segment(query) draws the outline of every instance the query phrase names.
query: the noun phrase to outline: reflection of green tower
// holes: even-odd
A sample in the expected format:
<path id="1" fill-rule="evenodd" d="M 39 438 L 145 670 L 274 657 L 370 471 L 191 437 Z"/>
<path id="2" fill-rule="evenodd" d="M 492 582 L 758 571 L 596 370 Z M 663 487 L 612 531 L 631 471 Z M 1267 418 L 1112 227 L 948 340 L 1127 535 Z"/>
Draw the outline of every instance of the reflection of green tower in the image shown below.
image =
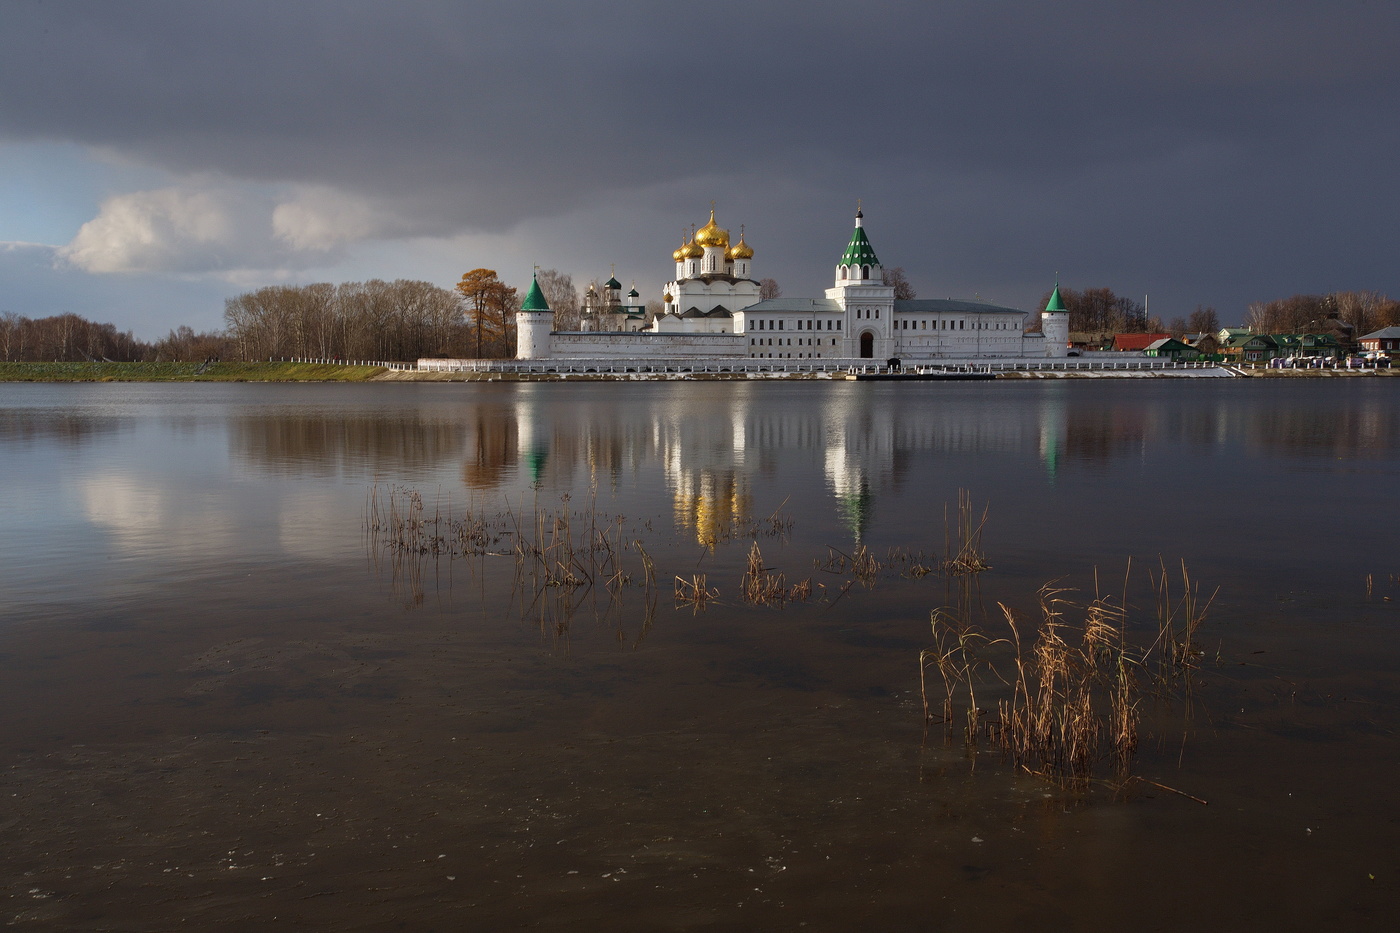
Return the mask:
<path id="1" fill-rule="evenodd" d="M 530 449 L 526 456 L 526 462 L 529 470 L 532 485 L 537 487 L 542 484 L 544 469 L 549 452 L 545 446 L 541 445 Z"/>
<path id="2" fill-rule="evenodd" d="M 843 523 L 851 531 L 855 544 L 861 543 L 868 524 L 873 504 L 873 497 L 866 480 L 862 475 L 856 490 L 837 494 L 838 513 Z"/>
<path id="3" fill-rule="evenodd" d="M 1047 472 L 1049 482 L 1053 485 L 1056 481 L 1058 469 L 1059 449 L 1063 441 L 1065 415 L 1063 398 L 1053 397 L 1043 401 L 1040 413 L 1039 452 Z M 1058 395 L 1061 387 L 1055 386 L 1051 391 Z"/>
<path id="4" fill-rule="evenodd" d="M 542 436 L 537 412 L 538 386 L 524 382 L 515 386 L 519 397 L 515 410 L 517 425 L 517 450 L 529 474 L 531 484 L 537 487 L 542 484 L 550 446 L 547 437 Z"/>

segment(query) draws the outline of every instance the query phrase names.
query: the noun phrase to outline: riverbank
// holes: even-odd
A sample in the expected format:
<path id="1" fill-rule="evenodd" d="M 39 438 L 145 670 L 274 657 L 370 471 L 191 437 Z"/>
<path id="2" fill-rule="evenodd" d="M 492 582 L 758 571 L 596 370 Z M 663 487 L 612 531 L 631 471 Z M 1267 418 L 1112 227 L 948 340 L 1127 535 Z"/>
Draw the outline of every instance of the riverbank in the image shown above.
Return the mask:
<path id="1" fill-rule="evenodd" d="M 68 363 L 56 362 L 24 362 L 20 363 L 0 363 L 0 382 L 363 382 L 372 380 L 388 371 L 384 367 L 313 363 L 267 362 L 216 362 L 212 363 L 176 362 L 137 363 L 91 362 Z"/>
<path id="2" fill-rule="evenodd" d="M 856 375 L 842 371 L 736 372 L 537 372 L 392 370 L 383 366 L 299 362 L 131 363 L 92 362 L 70 363 L 0 363 L 0 382 L 397 382 L 726 381 L 740 380 L 823 381 L 853 379 Z M 1111 368 L 1014 370 L 975 374 L 977 378 L 1018 379 L 1112 379 L 1232 377 L 1304 379 L 1315 378 L 1365 378 L 1400 376 L 1400 369 L 1334 370 L 1289 370 L 1224 366 L 1216 368 L 1188 369 L 1115 369 Z M 867 378 L 891 378 L 884 374 L 865 374 Z"/>

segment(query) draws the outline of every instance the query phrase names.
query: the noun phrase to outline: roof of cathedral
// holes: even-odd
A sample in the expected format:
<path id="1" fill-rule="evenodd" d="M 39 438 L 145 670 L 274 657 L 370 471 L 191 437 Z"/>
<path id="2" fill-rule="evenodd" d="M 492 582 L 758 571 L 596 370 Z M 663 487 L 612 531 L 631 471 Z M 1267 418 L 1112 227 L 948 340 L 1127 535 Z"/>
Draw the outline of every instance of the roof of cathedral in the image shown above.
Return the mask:
<path id="1" fill-rule="evenodd" d="M 539 285 L 536 277 L 532 281 L 531 286 L 521 306 L 520 311 L 549 311 L 550 309 Z"/>
<path id="2" fill-rule="evenodd" d="M 879 261 L 862 226 L 858 223 L 854 230 L 850 241 L 840 261 L 844 265 L 877 265 Z"/>
<path id="3" fill-rule="evenodd" d="M 611 276 L 604 284 L 604 288 L 615 289 L 621 289 L 621 283 L 616 280 L 615 276 Z"/>

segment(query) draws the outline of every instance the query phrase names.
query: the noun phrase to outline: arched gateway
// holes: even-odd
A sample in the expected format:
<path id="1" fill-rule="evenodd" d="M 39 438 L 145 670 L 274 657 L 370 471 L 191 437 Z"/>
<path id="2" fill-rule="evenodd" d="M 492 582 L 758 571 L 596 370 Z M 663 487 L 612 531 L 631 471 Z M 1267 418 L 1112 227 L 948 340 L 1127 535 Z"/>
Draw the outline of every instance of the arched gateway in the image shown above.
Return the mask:
<path id="1" fill-rule="evenodd" d="M 860 357 L 866 359 L 873 358 L 874 333 L 868 330 L 861 333 L 859 340 L 860 344 Z"/>

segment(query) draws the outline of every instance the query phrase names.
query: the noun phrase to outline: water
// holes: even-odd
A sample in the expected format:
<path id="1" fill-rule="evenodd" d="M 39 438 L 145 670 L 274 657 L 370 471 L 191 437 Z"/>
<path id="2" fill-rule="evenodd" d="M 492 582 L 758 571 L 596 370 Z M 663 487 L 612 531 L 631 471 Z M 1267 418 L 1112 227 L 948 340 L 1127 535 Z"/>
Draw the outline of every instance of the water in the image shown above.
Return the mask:
<path id="1" fill-rule="evenodd" d="M 0 577 L 0 728 L 3 878 L 11 921 L 62 929 L 418 929 L 583 924 L 628 929 L 1001 929 L 1016 923 L 1071 930 L 1393 928 L 1397 670 L 1399 384 L 1380 379 L 1023 382 L 960 384 L 0 385 Z M 976 604 L 995 625 L 997 601 L 1030 613 L 1042 583 L 1117 593 L 1128 570 L 1136 623 L 1152 616 L 1146 569 L 1181 565 L 1215 597 L 1193 709 L 1148 702 L 1137 773 L 1153 782 L 1068 791 L 924 729 L 917 671 L 932 609 L 961 599 L 953 580 L 900 572 L 943 554 L 961 490 L 987 518 Z M 643 589 L 521 587 L 509 555 L 406 560 L 364 534 L 368 501 L 416 489 L 432 514 L 474 514 L 510 533 L 544 511 L 599 525 L 638 580 L 637 540 L 655 558 L 661 595 L 649 615 Z M 814 584 L 814 599 L 782 609 L 746 607 L 737 596 L 753 531 L 767 565 Z M 869 589 L 826 562 L 861 546 L 893 562 Z M 719 594 L 704 610 L 672 603 L 671 582 L 701 574 Z"/>

